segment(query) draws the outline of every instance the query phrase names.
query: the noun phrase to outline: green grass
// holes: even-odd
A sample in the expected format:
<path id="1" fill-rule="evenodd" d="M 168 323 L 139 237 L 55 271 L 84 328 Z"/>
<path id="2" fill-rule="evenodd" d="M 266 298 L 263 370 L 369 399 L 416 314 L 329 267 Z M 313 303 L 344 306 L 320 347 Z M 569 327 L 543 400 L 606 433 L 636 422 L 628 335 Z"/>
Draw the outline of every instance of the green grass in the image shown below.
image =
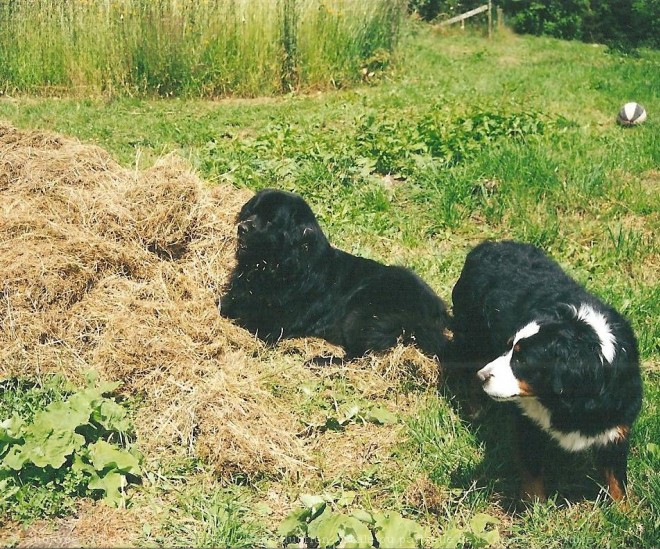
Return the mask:
<path id="1" fill-rule="evenodd" d="M 634 429 L 630 466 L 631 503 L 628 510 L 608 505 L 599 495 L 596 471 L 580 460 L 568 462 L 573 471 L 563 480 L 561 470 L 551 472 L 550 485 L 558 491 L 550 502 L 520 509 L 513 506 L 516 484 L 506 441 L 492 443 L 501 426 L 475 425 L 461 419 L 448 397 L 410 383 L 391 388 L 419 404 L 402 408 L 399 441 L 389 459 L 346 478 L 238 480 L 221 493 L 202 463 L 153 478 L 133 505 L 147 505 L 164 492 L 180 494 L 162 520 L 159 533 L 145 533 L 143 542 L 212 545 L 274 543 L 281 516 L 257 513 L 275 492 L 291 509 L 301 493 L 356 492 L 355 508 L 395 510 L 415 519 L 431 531 L 431 541 L 453 526 L 464 529 L 477 512 L 499 517 L 502 542 L 510 547 L 654 547 L 660 537 L 660 484 L 658 480 L 660 423 L 657 407 L 660 388 L 660 241 L 660 53 L 643 49 L 636 58 L 611 55 L 601 46 L 499 33 L 490 41 L 475 33 L 439 35 L 422 26 L 406 27 L 399 64 L 377 83 L 331 93 L 265 99 L 212 101 L 21 97 L 0 100 L 0 116 L 19 126 L 51 129 L 102 145 L 125 165 L 143 167 L 173 149 L 188 157 L 205 179 L 253 189 L 274 186 L 297 191 L 309 200 L 334 244 L 354 253 L 415 268 L 448 302 L 468 249 L 483 238 L 515 238 L 541 245 L 581 282 L 625 313 L 635 327 L 643 360 L 646 395 L 642 414 Z M 293 412 L 311 421 L 331 413 L 328 396 L 361 401 L 363 388 L 342 378 L 327 378 L 322 389 L 326 397 L 301 398 L 285 386 L 272 390 L 291 403 Z M 649 118 L 641 128 L 623 129 L 613 122 L 619 107 L 630 99 L 644 104 Z M 410 495 L 422 478 L 438 493 L 431 507 Z M 380 426 L 383 437 L 391 427 Z"/>
<path id="2" fill-rule="evenodd" d="M 0 4 L 0 93 L 64 93 L 71 94 L 102 93 L 107 96 L 159 95 L 208 97 L 221 95 L 250 96 L 302 90 L 336 88 L 360 81 L 364 71 L 378 71 L 388 64 L 395 51 L 404 5 L 400 0 L 339 1 L 301 0 L 254 1 L 248 0 L 171 0 L 156 2 L 145 0 L 121 0 L 116 2 L 59 0 L 19 0 Z"/>

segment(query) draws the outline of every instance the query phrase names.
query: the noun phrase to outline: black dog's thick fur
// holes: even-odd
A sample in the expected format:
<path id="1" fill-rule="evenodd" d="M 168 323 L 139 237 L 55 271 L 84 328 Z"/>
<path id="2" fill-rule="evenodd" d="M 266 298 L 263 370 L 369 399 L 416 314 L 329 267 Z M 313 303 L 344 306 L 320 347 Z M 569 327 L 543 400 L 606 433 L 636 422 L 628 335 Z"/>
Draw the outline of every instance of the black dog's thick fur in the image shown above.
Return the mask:
<path id="1" fill-rule="evenodd" d="M 562 271 L 559 265 L 534 246 L 509 241 L 481 243 L 469 253 L 460 277 L 453 290 L 453 361 L 490 366 L 479 371 L 479 376 L 486 389 L 495 359 L 508 366 L 521 392 L 513 399 L 517 406 L 518 447 L 523 483 L 520 495 L 527 498 L 544 497 L 542 478 L 545 442 L 552 439 L 571 452 L 593 447 L 612 498 L 621 499 L 625 493 L 629 431 L 641 408 L 642 390 L 636 339 L 628 322 L 616 311 L 589 293 Z M 523 327 L 530 325 L 536 332 L 512 341 Z M 578 314 L 580 310 L 589 312 L 589 320 Z"/>
<path id="2" fill-rule="evenodd" d="M 238 244 L 236 254 L 237 264 L 231 275 L 219 304 L 220 313 L 236 322 L 265 341 L 272 342 L 285 338 L 312 336 L 322 338 L 345 349 L 345 359 L 359 357 L 369 351 L 380 351 L 395 345 L 398 340 L 414 344 L 428 355 L 441 356 L 447 342 L 444 332 L 448 319 L 445 305 L 429 286 L 411 271 L 401 267 L 388 266 L 338 250 L 330 245 L 308 204 L 299 195 L 267 188 L 259 192 L 244 205 L 238 217 Z"/>

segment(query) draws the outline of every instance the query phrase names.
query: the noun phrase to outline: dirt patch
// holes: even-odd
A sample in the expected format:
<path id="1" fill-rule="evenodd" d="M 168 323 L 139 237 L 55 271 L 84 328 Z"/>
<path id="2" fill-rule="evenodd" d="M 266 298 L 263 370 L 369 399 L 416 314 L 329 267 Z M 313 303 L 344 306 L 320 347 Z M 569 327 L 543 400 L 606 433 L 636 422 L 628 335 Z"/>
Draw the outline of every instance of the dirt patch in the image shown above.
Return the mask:
<path id="1" fill-rule="evenodd" d="M 26 528 L 16 524 L 6 525 L 0 534 L 2 545 L 23 548 L 33 548 L 104 547 L 136 547 L 141 524 L 144 520 L 144 511 L 111 508 L 100 502 L 82 500 L 75 515 L 55 522 L 47 521 L 36 521 Z"/>

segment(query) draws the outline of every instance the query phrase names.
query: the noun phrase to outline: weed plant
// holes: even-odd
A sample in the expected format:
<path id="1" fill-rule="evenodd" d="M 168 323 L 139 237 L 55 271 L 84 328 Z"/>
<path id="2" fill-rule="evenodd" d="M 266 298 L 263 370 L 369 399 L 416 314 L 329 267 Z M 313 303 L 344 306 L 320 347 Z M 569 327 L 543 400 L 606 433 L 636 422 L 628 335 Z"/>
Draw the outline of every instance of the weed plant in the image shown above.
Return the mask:
<path id="1" fill-rule="evenodd" d="M 49 517 L 70 513 L 75 509 L 75 496 L 90 496 L 102 494 L 108 504 L 114 506 L 125 505 L 124 488 L 127 483 L 127 475 L 137 479 L 141 474 L 139 462 L 142 458 L 135 451 L 127 450 L 127 435 L 132 428 L 125 409 L 112 398 L 102 396 L 117 389 L 118 383 L 96 383 L 95 377 L 90 377 L 88 387 L 77 390 L 61 378 L 55 377 L 39 385 L 13 379 L 0 384 L 0 417 L 7 418 L 0 425 L 0 510 L 4 516 L 22 521 L 42 516 Z"/>

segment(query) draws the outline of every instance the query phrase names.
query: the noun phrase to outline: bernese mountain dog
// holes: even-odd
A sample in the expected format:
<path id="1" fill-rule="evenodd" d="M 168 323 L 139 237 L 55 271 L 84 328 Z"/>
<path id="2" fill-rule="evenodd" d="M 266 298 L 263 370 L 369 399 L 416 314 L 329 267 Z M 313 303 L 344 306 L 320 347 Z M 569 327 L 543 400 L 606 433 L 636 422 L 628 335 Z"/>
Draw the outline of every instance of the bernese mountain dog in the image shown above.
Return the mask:
<path id="1" fill-rule="evenodd" d="M 611 498 L 618 501 L 625 497 L 630 430 L 641 408 L 642 387 L 636 338 L 628 322 L 615 310 L 588 292 L 564 272 L 559 265 L 535 246 L 511 241 L 485 241 L 469 252 L 460 276 L 452 292 L 454 337 L 452 355 L 464 364 L 479 365 L 477 376 L 486 394 L 498 401 L 513 401 L 516 405 L 517 449 L 521 472 L 521 499 L 546 499 L 543 476 L 546 442 L 553 441 L 567 452 L 593 451 Z"/>
<path id="2" fill-rule="evenodd" d="M 234 321 L 267 342 L 276 342 L 282 338 L 317 336 L 344 348 L 346 361 L 361 356 L 370 351 L 381 351 L 393 346 L 399 341 L 415 344 L 420 350 L 431 356 L 441 356 L 448 341 L 445 332 L 449 319 L 445 304 L 423 280 L 410 270 L 399 266 L 389 266 L 339 250 L 329 243 L 309 205 L 299 195 L 275 189 L 265 189 L 260 191 L 243 206 L 237 218 L 237 235 L 236 264 L 218 302 L 220 314 Z M 329 362 L 318 356 L 313 362 L 319 365 Z"/>

